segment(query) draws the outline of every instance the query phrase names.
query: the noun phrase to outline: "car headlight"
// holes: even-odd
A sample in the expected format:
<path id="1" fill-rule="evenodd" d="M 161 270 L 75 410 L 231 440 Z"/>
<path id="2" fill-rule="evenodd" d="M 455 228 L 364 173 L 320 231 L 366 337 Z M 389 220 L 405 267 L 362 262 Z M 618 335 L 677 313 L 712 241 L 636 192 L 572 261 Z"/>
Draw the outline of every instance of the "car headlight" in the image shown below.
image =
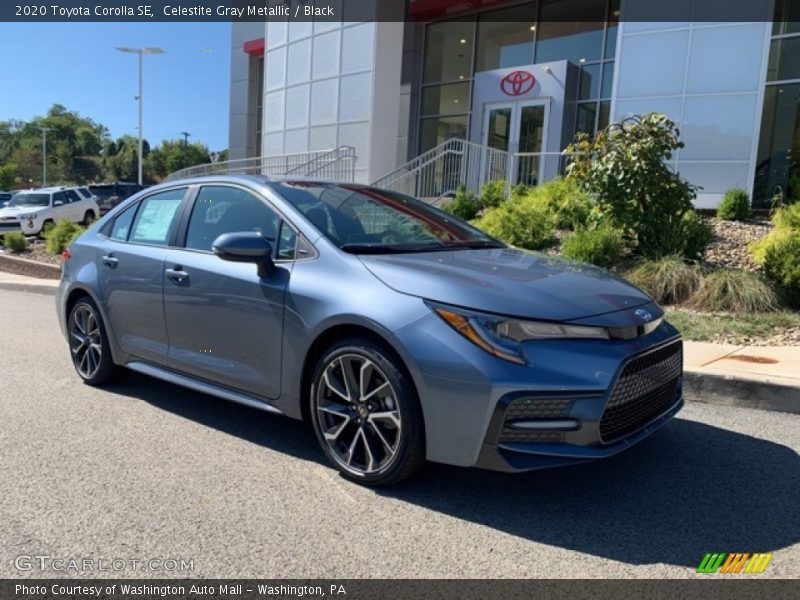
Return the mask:
<path id="1" fill-rule="evenodd" d="M 39 214 L 37 213 L 28 213 L 26 214 L 21 216 L 20 219 L 21 220 L 35 221 L 39 216 Z"/>
<path id="2" fill-rule="evenodd" d="M 525 341 L 547 339 L 598 339 L 607 340 L 611 338 L 609 330 L 605 328 L 515 319 L 481 314 L 437 305 L 428 305 L 447 323 L 468 340 L 494 356 L 519 364 L 527 363 L 521 344 Z"/>

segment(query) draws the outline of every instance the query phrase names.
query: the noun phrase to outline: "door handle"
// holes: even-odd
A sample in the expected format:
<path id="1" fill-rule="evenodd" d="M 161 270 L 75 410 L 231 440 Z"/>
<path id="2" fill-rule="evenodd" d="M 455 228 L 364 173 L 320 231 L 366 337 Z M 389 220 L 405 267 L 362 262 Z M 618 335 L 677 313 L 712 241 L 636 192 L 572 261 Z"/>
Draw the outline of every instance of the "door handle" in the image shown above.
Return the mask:
<path id="1" fill-rule="evenodd" d="M 106 256 L 102 256 L 102 260 L 105 265 L 109 267 L 114 268 L 118 265 L 118 259 L 112 255 L 104 255 Z"/>
<path id="2" fill-rule="evenodd" d="M 173 269 L 166 269 L 165 272 L 166 276 L 172 281 L 177 284 L 181 284 L 186 282 L 189 278 L 189 273 L 183 270 L 180 266 L 177 266 Z"/>

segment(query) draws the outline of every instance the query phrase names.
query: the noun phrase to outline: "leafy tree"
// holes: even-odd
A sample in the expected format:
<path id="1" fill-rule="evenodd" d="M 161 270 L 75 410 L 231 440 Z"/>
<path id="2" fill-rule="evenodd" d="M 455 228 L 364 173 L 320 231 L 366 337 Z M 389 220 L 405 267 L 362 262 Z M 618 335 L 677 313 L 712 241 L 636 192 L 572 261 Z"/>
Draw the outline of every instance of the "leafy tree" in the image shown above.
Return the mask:
<path id="1" fill-rule="evenodd" d="M 209 163 L 211 159 L 207 147 L 199 143 L 191 143 L 187 144 L 179 140 L 165 140 L 161 145 L 151 151 L 147 158 L 146 167 L 149 178 L 159 180 L 172 173 L 186 167 Z"/>
<path id="2" fill-rule="evenodd" d="M 13 163 L 8 163 L 0 167 L 0 190 L 9 190 L 15 187 L 18 177 L 18 173 L 17 166 Z"/>
<path id="3" fill-rule="evenodd" d="M 636 252 L 649 258 L 658 258 L 672 254 L 682 254 L 694 258 L 706 248 L 704 243 L 700 249 L 696 241 L 708 238 L 705 224 L 694 217 L 692 202 L 696 196 L 697 187 L 684 180 L 666 164 L 676 150 L 683 147 L 676 124 L 662 114 L 651 113 L 641 117 L 633 117 L 597 133 L 593 140 L 585 133 L 577 134 L 574 142 L 566 151 L 574 153 L 567 175 L 595 199 L 599 210 L 636 242 Z"/>

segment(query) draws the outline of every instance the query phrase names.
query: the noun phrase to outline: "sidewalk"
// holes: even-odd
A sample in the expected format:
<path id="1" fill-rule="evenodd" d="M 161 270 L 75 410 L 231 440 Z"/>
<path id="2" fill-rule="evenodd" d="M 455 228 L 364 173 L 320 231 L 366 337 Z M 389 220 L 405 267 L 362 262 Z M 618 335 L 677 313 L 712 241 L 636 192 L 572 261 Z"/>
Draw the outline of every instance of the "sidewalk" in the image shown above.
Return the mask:
<path id="1" fill-rule="evenodd" d="M 800 346 L 765 347 L 755 346 L 738 346 L 685 341 L 684 346 L 684 391 L 686 400 L 795 413 L 800 413 Z"/>
<path id="2" fill-rule="evenodd" d="M 0 290 L 7 290 L 22 291 L 54 295 L 58 286 L 59 281 L 55 279 L 48 279 L 19 275 L 6 272 L 0 271 Z"/>
<path id="3" fill-rule="evenodd" d="M 800 414 L 800 346 L 768 347 L 726 345 L 684 341 L 684 394 L 687 401 L 710 403 L 722 405 L 754 408 Z M 18 275 L 0 271 L 0 290 L 12 290 L 54 295 L 59 281 Z"/>

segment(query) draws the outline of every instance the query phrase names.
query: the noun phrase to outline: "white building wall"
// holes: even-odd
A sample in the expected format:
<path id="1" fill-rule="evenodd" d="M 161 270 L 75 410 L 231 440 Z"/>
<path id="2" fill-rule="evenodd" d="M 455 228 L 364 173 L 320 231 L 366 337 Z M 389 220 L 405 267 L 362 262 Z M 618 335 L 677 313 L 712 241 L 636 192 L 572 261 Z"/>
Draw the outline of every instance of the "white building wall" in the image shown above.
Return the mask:
<path id="1" fill-rule="evenodd" d="M 619 29 L 616 71 L 612 104 L 612 121 L 653 111 L 662 112 L 677 123 L 685 147 L 677 152 L 671 164 L 682 176 L 704 189 L 699 191 L 696 206 L 700 208 L 715 208 L 725 191 L 736 186 L 752 192 L 771 23 L 702 23 L 622 22 Z"/>
<path id="2" fill-rule="evenodd" d="M 257 104 L 255 94 L 261 93 L 256 87 L 257 76 L 251 56 L 244 51 L 244 43 L 263 36 L 263 23 L 240 22 L 232 24 L 231 47 L 231 68 L 229 126 L 229 159 L 241 159 L 253 156 L 256 148 L 255 111 Z"/>
<path id="3" fill-rule="evenodd" d="M 356 147 L 356 180 L 364 182 L 373 181 L 397 165 L 397 125 L 399 118 L 403 24 L 398 22 L 338 23 L 270 22 L 266 26 L 263 155 L 275 155 L 329 149 L 343 145 Z"/>

